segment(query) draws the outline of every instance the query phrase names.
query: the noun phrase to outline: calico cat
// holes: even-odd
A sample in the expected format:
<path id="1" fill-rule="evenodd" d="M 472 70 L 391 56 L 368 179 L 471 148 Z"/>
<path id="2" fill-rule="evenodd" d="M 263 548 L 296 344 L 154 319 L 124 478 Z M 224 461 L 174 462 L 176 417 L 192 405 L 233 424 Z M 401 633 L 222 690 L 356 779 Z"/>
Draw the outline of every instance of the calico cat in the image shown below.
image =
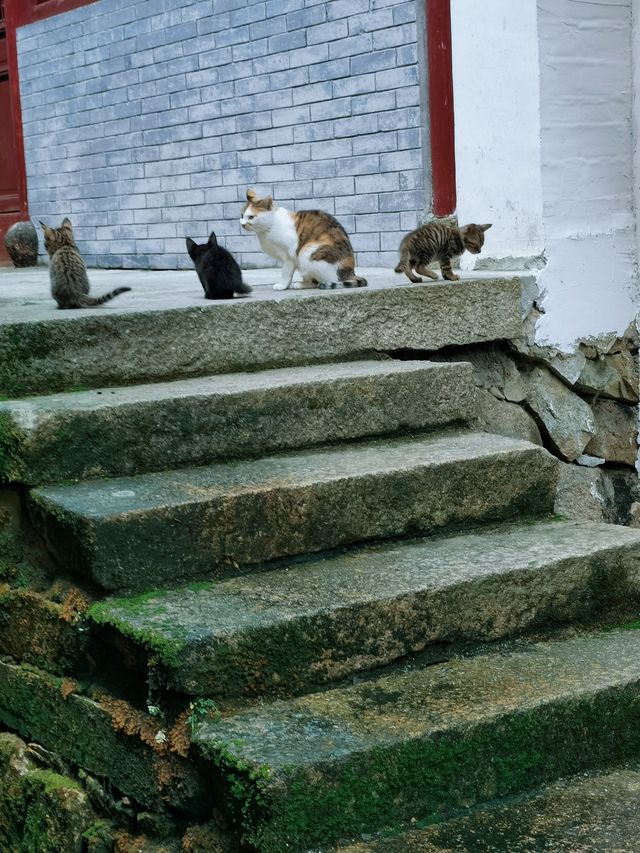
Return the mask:
<path id="1" fill-rule="evenodd" d="M 241 269 L 230 252 L 218 244 L 215 233 L 211 232 L 207 243 L 200 245 L 196 243 L 190 238 L 186 237 L 186 246 L 204 290 L 206 299 L 232 299 L 235 293 L 240 294 L 251 294 L 252 288 L 243 282 Z"/>
<path id="2" fill-rule="evenodd" d="M 418 283 L 422 281 L 413 271 L 437 280 L 437 274 L 428 267 L 433 260 L 438 260 L 444 278 L 453 281 L 459 280 L 459 276 L 454 274 L 451 264 L 451 258 L 461 255 L 466 249 L 474 254 L 480 253 L 484 240 L 484 232 L 490 228 L 492 224 L 469 224 L 460 228 L 441 222 L 434 221 L 421 226 L 404 237 L 400 245 L 400 260 L 394 271 L 398 273 L 405 273 L 411 282 Z"/>
<path id="3" fill-rule="evenodd" d="M 69 219 L 65 218 L 59 228 L 51 228 L 40 221 L 45 237 L 45 247 L 50 259 L 50 270 L 51 292 L 60 309 L 86 308 L 98 306 L 131 289 L 130 287 L 119 287 L 99 297 L 88 296 L 90 288 L 86 266 L 74 240 L 72 225 Z"/>
<path id="4" fill-rule="evenodd" d="M 247 202 L 240 220 L 243 229 L 256 233 L 265 253 L 283 263 L 280 282 L 274 285 L 275 290 L 284 290 L 290 287 L 295 270 L 299 269 L 303 281 L 293 287 L 307 288 L 318 287 L 335 287 L 338 282 L 347 287 L 362 287 L 367 285 L 367 279 L 356 276 L 354 254 L 348 235 L 338 221 L 330 214 L 317 210 L 307 210 L 292 212 L 275 205 L 271 195 L 259 199 L 255 191 L 249 189 L 246 194 Z"/>

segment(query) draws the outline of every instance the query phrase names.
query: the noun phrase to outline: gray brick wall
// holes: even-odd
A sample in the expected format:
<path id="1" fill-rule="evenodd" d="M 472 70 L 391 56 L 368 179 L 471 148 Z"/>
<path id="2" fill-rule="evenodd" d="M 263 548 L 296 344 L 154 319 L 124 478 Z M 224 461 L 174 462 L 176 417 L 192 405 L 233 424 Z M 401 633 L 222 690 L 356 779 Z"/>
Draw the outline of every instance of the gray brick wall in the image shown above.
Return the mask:
<path id="1" fill-rule="evenodd" d="M 17 32 L 30 214 L 53 224 L 70 215 L 81 247 L 90 265 L 163 268 L 190 267 L 183 236 L 205 239 L 212 228 L 245 267 L 273 265 L 259 249 L 256 238 L 242 233 L 238 221 L 247 185 L 270 194 L 289 209 L 318 207 L 335 214 L 350 234 L 361 266 L 395 264 L 400 236 L 412 228 L 431 197 L 423 163 L 424 111 L 420 105 L 417 0 L 136 0 L 103 0 L 26 27 Z"/>

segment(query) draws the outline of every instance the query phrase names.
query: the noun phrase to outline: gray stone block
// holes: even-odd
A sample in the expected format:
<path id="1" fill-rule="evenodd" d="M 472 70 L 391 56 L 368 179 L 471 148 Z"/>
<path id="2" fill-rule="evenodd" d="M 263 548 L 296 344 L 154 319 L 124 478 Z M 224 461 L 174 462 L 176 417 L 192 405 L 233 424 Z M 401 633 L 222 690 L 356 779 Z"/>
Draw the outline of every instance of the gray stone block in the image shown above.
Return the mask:
<path id="1" fill-rule="evenodd" d="M 75 386 L 99 387 L 332 360 L 344 360 L 366 352 L 404 349 L 433 350 L 449 345 L 514 337 L 520 328 L 518 280 L 481 279 L 420 286 L 390 286 L 387 276 L 371 276 L 369 288 L 354 290 L 285 292 L 281 295 L 268 288 L 255 288 L 252 298 L 205 305 L 195 275 L 182 274 L 118 273 L 117 284 L 131 284 L 134 290 L 108 308 L 87 309 L 81 312 L 56 312 L 52 307 L 44 270 L 37 285 L 26 289 L 35 304 L 24 306 L 18 300 L 6 308 L 0 318 L 0 394 L 10 397 L 69 389 Z M 112 283 L 113 277 L 94 280 Z"/>
<path id="2" fill-rule="evenodd" d="M 474 413 L 474 392 L 469 365 L 381 360 L 234 374 L 147 385 L 35 397 L 27 400 L 0 402 L 0 479 L 34 484 L 92 477 L 127 475 L 249 457 L 310 446 L 419 429 L 428 429 L 471 420 Z"/>
<path id="3" fill-rule="evenodd" d="M 422 534 L 483 522 L 552 512 L 558 462 L 541 448 L 520 441 L 479 433 L 455 433 L 412 440 L 388 440 L 331 449 L 123 478 L 36 489 L 29 496 L 30 513 L 57 562 L 66 569 L 83 574 L 107 589 L 143 590 L 185 577 L 224 572 L 235 566 L 259 563 L 286 556 L 322 550 L 367 540 Z"/>
<path id="4" fill-rule="evenodd" d="M 210 696 L 268 693 L 291 694 L 383 665 L 435 643 L 496 640 L 548 623 L 559 624 L 590 616 L 607 608 L 625 606 L 640 594 L 640 531 L 612 526 L 555 521 L 501 528 L 288 563 L 282 568 L 222 582 L 99 603 L 92 608 L 91 619 L 109 626 L 119 655 L 125 646 L 127 660 L 152 660 L 150 678 L 182 693 Z"/>
<path id="5" fill-rule="evenodd" d="M 605 756 L 608 763 L 639 758 L 640 748 L 636 730 L 640 692 L 640 631 L 629 630 L 536 645 L 521 653 L 458 659 L 417 672 L 387 676 L 376 681 L 267 705 L 197 727 L 195 739 L 206 756 L 241 774 L 245 807 L 242 820 L 246 840 L 257 843 L 263 853 L 328 847 L 342 837 L 356 836 L 435 814 L 444 815 L 496 797 L 518 793 L 559 777 L 599 766 Z M 254 799 L 247 798 L 245 784 L 254 788 Z"/>

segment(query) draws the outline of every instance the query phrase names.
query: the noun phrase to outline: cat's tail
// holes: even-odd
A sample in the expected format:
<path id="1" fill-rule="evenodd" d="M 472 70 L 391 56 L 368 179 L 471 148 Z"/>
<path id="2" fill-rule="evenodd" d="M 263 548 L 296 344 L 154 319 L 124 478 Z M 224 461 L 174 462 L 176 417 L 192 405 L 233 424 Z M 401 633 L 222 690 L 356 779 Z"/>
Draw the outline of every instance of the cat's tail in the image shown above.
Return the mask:
<path id="1" fill-rule="evenodd" d="M 131 287 L 119 287 L 99 297 L 85 296 L 82 301 L 83 307 L 94 307 L 105 303 L 123 293 L 131 290 Z"/>
<path id="2" fill-rule="evenodd" d="M 243 281 L 234 287 L 234 293 L 241 295 L 249 295 L 252 291 L 252 287 Z"/>

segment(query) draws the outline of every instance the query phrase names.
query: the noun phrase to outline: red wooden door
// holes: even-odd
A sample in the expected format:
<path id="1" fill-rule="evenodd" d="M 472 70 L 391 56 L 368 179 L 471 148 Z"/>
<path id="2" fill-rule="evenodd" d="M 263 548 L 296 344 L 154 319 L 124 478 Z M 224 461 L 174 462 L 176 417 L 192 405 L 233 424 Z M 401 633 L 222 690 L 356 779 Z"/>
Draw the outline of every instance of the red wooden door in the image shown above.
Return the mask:
<path id="1" fill-rule="evenodd" d="M 9 262 L 4 247 L 4 235 L 11 224 L 27 217 L 28 213 L 27 206 L 21 119 L 18 93 L 17 66 L 15 59 L 15 31 L 7 30 L 5 14 L 6 0 L 0 0 L 0 263 Z"/>

